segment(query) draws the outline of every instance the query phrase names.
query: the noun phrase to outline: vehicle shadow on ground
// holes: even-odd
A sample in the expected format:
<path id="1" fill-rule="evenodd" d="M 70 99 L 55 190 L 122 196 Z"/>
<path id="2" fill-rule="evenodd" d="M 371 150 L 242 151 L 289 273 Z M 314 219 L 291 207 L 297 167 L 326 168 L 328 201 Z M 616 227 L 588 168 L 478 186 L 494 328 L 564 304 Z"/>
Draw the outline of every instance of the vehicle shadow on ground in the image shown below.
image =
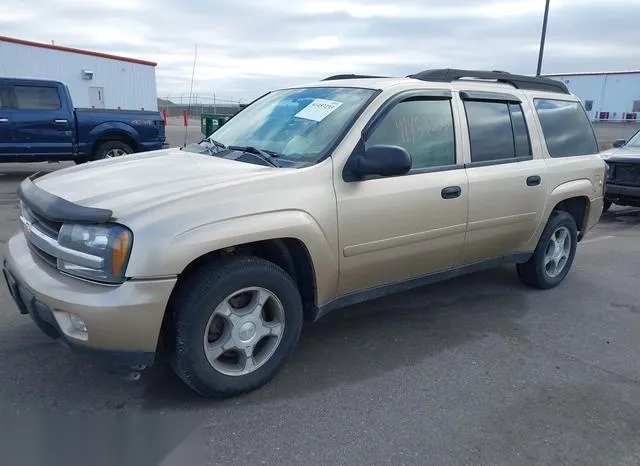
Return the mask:
<path id="1" fill-rule="evenodd" d="M 622 207 L 615 207 L 610 210 L 602 214 L 599 223 L 603 224 L 625 226 L 631 226 L 640 225 L 640 209 L 636 208 Z"/>
<path id="2" fill-rule="evenodd" d="M 516 323 L 528 310 L 527 293 L 531 291 L 521 285 L 513 267 L 504 267 L 487 272 L 475 274 L 336 311 L 315 324 L 306 326 L 298 346 L 282 373 L 262 389 L 242 397 L 240 401 L 243 405 L 261 403 L 272 400 L 304 396 L 332 388 L 349 385 L 380 376 L 404 366 L 413 366 L 441 352 L 491 334 L 499 334 L 509 337 L 526 336 L 526 332 Z M 175 376 L 167 370 L 158 370 L 146 380 L 144 403 L 145 409 L 187 409 L 205 405 L 211 407 L 212 402 L 193 393 Z"/>

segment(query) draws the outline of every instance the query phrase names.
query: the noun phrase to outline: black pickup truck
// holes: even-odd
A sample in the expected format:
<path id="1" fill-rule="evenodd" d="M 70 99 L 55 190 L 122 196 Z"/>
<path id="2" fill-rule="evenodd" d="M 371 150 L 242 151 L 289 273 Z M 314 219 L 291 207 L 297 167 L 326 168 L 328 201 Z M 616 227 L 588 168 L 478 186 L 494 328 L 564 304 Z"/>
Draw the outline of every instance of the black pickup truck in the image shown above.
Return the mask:
<path id="1" fill-rule="evenodd" d="M 78 163 L 93 160 L 113 157 L 130 153 L 160 149 L 165 145 L 165 125 L 161 114 L 156 111 L 142 111 L 74 108 L 68 88 L 62 82 L 30 79 L 0 78 L 0 162 L 35 162 L 72 160 Z"/>
<path id="2" fill-rule="evenodd" d="M 605 189 L 605 211 L 613 204 L 624 206 L 640 207 L 640 131 L 638 131 L 628 140 L 617 140 L 614 144 L 614 148 L 610 150 L 603 152 L 602 155 L 608 167 L 607 177 Z"/>

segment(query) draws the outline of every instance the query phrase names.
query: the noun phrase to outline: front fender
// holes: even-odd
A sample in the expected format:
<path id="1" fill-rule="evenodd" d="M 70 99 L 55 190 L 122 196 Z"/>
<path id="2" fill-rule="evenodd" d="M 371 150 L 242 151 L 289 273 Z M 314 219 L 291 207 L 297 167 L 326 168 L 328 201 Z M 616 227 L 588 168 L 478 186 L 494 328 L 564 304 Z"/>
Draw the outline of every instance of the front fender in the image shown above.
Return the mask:
<path id="1" fill-rule="evenodd" d="M 316 282 L 318 303 L 322 303 L 332 298 L 337 288 L 339 266 L 336 250 L 321 227 L 311 215 L 301 210 L 284 210 L 243 216 L 218 221 L 187 230 L 174 235 L 161 245 L 157 243 L 157 236 L 146 238 L 134 238 L 134 245 L 129 265 L 127 269 L 127 275 L 136 278 L 141 277 L 179 275 L 191 262 L 208 253 L 241 244 L 279 238 L 293 238 L 299 240 L 306 246 L 312 261 Z"/>

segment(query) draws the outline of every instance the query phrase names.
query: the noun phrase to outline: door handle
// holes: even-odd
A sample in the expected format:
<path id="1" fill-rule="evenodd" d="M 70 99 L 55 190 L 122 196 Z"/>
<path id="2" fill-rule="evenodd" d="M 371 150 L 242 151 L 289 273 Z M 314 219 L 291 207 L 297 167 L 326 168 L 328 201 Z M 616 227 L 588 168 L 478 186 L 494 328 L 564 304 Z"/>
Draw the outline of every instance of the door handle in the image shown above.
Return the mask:
<path id="1" fill-rule="evenodd" d="M 0 123 L 8 123 L 9 121 L 9 119 L 7 118 L 0 118 Z"/>
<path id="2" fill-rule="evenodd" d="M 442 198 L 445 199 L 451 199 L 459 197 L 461 194 L 461 188 L 458 186 L 450 186 L 442 189 L 441 194 Z"/>
<path id="3" fill-rule="evenodd" d="M 55 124 L 64 125 L 68 124 L 68 120 L 66 119 L 58 119 L 54 120 L 54 122 Z"/>
<path id="4" fill-rule="evenodd" d="M 529 186 L 535 186 L 539 185 L 541 181 L 541 177 L 537 175 L 532 175 L 534 176 L 529 176 L 526 181 L 528 187 Z"/>

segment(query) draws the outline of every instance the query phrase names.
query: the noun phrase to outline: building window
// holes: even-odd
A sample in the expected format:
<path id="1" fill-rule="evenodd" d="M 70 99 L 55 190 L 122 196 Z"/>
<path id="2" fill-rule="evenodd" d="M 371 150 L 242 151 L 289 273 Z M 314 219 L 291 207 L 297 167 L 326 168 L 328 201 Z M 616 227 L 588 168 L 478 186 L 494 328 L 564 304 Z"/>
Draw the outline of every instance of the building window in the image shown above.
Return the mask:
<path id="1" fill-rule="evenodd" d="M 584 106 L 585 104 L 585 110 L 589 112 L 592 111 L 593 107 L 593 100 L 586 100 Z"/>
<path id="2" fill-rule="evenodd" d="M 494 161 L 531 156 L 531 149 L 529 135 L 525 119 L 520 105 L 515 103 L 476 101 L 464 101 L 468 123 L 471 148 L 471 163 Z"/>

